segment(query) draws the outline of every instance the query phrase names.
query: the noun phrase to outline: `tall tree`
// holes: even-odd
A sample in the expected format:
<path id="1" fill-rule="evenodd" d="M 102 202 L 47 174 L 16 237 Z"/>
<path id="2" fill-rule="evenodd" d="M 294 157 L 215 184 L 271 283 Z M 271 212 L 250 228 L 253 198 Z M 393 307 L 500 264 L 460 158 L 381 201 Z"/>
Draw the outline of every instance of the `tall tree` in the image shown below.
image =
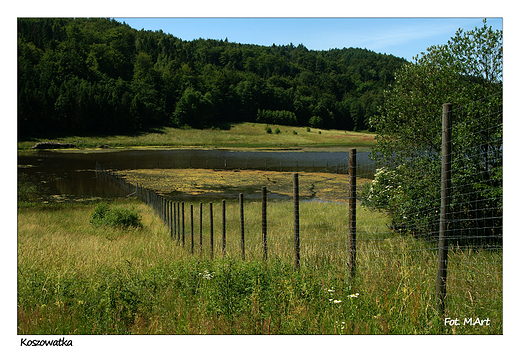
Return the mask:
<path id="1" fill-rule="evenodd" d="M 502 31 L 491 29 L 484 20 L 483 27 L 466 32 L 459 30 L 450 42 L 444 45 L 429 47 L 428 52 L 397 72 L 396 80 L 385 94 L 381 114 L 369 119 L 377 134 L 377 144 L 372 157 L 385 168 L 380 170 L 372 184 L 366 184 L 364 198 L 367 205 L 392 211 L 394 226 L 399 229 L 408 229 L 426 236 L 433 236 L 438 229 L 438 207 L 440 203 L 440 167 L 442 134 L 441 123 L 442 104 L 451 102 L 456 108 L 456 117 L 453 123 L 453 212 L 458 212 L 460 218 L 467 221 L 459 235 L 459 242 L 470 242 L 475 239 L 470 229 L 482 228 L 487 240 L 501 234 L 502 186 Z M 478 223 L 485 218 L 491 223 L 484 225 Z"/>

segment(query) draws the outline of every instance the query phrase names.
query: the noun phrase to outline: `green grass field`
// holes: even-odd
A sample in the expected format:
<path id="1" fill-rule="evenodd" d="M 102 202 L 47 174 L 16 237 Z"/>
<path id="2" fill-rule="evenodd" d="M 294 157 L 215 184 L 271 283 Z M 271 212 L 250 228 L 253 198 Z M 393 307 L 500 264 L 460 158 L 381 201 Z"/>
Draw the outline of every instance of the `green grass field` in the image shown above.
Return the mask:
<path id="1" fill-rule="evenodd" d="M 240 123 L 232 125 L 229 129 L 181 129 L 165 127 L 152 132 L 138 134 L 130 136 L 117 135 L 107 136 L 72 136 L 53 139 L 52 141 L 59 142 L 76 143 L 79 148 L 95 148 L 99 145 L 104 144 L 114 148 L 129 147 L 168 147 L 179 148 L 183 147 L 228 148 L 289 148 L 312 147 L 368 147 L 374 145 L 374 134 L 347 131 L 314 129 L 276 125 L 269 125 L 273 132 L 269 134 L 265 131 L 267 124 Z M 31 148 L 35 143 L 49 140 L 45 139 L 38 139 L 18 142 L 18 149 L 22 150 Z M 279 134 L 275 134 L 276 129 L 280 130 Z"/>
<path id="2" fill-rule="evenodd" d="M 352 280 L 347 271 L 346 239 L 348 218 L 345 205 L 340 203 L 302 202 L 300 211 L 301 271 L 294 270 L 291 201 L 275 201 L 268 203 L 268 260 L 263 262 L 260 223 L 260 203 L 251 201 L 245 203 L 246 237 L 246 260 L 241 260 L 238 203 L 229 201 L 226 206 L 226 256 L 221 251 L 220 201 L 214 201 L 214 260 L 210 256 L 208 203 L 203 203 L 203 245 L 201 254 L 199 242 L 198 203 L 186 204 L 186 209 L 194 205 L 194 254 L 191 254 L 191 230 L 187 211 L 184 247 L 170 236 L 170 231 L 152 209 L 136 199 L 116 199 L 111 204 L 133 210 L 141 215 L 143 227 L 125 230 L 107 227 L 92 227 L 89 221 L 97 203 L 73 203 L 21 206 L 18 210 L 18 334 L 54 334 L 59 335 L 82 334 L 501 334 L 503 330 L 502 317 L 502 252 L 454 250 L 449 253 L 448 317 L 489 319 L 490 325 L 447 326 L 435 310 L 436 246 L 388 231 L 385 215 L 359 208 L 358 216 L 358 272 Z"/>

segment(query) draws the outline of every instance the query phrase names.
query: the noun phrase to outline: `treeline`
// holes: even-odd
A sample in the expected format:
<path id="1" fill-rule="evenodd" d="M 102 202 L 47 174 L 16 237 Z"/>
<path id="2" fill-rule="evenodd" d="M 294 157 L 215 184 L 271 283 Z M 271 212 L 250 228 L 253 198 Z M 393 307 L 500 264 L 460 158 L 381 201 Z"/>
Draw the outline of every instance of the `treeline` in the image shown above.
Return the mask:
<path id="1" fill-rule="evenodd" d="M 294 125 L 351 130 L 368 128 L 368 118 L 376 114 L 383 97 L 383 91 L 394 79 L 394 71 L 407 61 L 390 55 L 378 54 L 368 50 L 349 48 L 320 51 L 309 50 L 302 45 L 266 46 L 233 43 L 221 40 L 203 40 L 185 41 L 161 31 L 138 31 L 123 23 L 108 19 L 33 19 L 18 19 L 18 131 L 20 136 L 29 137 L 70 134 L 130 133 L 153 127 L 168 126 L 203 128 L 239 121 L 286 122 Z"/>

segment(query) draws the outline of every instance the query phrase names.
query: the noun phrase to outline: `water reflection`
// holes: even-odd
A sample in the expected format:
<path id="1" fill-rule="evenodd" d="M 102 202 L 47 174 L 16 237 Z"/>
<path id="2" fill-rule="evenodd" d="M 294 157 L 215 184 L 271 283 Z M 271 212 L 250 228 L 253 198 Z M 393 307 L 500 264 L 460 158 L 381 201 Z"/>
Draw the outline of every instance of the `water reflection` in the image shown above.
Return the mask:
<path id="1" fill-rule="evenodd" d="M 84 153 L 80 152 L 38 151 L 22 153 L 18 156 L 19 172 L 23 172 L 45 184 L 45 188 L 50 195 L 72 195 L 78 197 L 116 197 L 125 196 L 119 187 L 96 179 L 95 168 L 97 162 L 105 168 L 122 170 L 127 169 L 163 169 L 190 168 L 223 169 L 229 170 L 238 169 L 269 170 L 289 172 L 315 172 L 348 173 L 348 150 L 336 152 L 304 151 L 236 151 L 213 149 L 209 150 L 199 149 L 182 149 L 178 150 L 132 150 Z M 362 167 L 370 164 L 367 152 L 357 152 L 358 175 L 363 174 L 366 178 L 373 174 L 373 167 Z"/>

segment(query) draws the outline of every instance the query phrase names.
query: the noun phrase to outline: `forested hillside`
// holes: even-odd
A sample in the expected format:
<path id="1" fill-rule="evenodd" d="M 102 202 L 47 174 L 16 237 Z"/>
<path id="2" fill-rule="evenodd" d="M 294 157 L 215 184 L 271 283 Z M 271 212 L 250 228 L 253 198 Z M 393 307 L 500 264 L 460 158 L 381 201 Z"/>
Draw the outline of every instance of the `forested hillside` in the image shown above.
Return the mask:
<path id="1" fill-rule="evenodd" d="M 77 135 L 123 133 L 130 133 L 153 127 L 170 126 L 204 128 L 240 121 L 260 122 L 351 130 L 367 129 L 367 119 L 377 113 L 377 107 L 382 103 L 383 91 L 393 80 L 395 70 L 407 61 L 403 59 L 362 49 L 349 48 L 320 51 L 309 50 L 302 45 L 262 46 L 201 39 L 193 41 L 185 41 L 161 31 L 138 31 L 123 23 L 108 19 L 18 19 L 18 136 L 30 137 L 73 134 Z"/>

